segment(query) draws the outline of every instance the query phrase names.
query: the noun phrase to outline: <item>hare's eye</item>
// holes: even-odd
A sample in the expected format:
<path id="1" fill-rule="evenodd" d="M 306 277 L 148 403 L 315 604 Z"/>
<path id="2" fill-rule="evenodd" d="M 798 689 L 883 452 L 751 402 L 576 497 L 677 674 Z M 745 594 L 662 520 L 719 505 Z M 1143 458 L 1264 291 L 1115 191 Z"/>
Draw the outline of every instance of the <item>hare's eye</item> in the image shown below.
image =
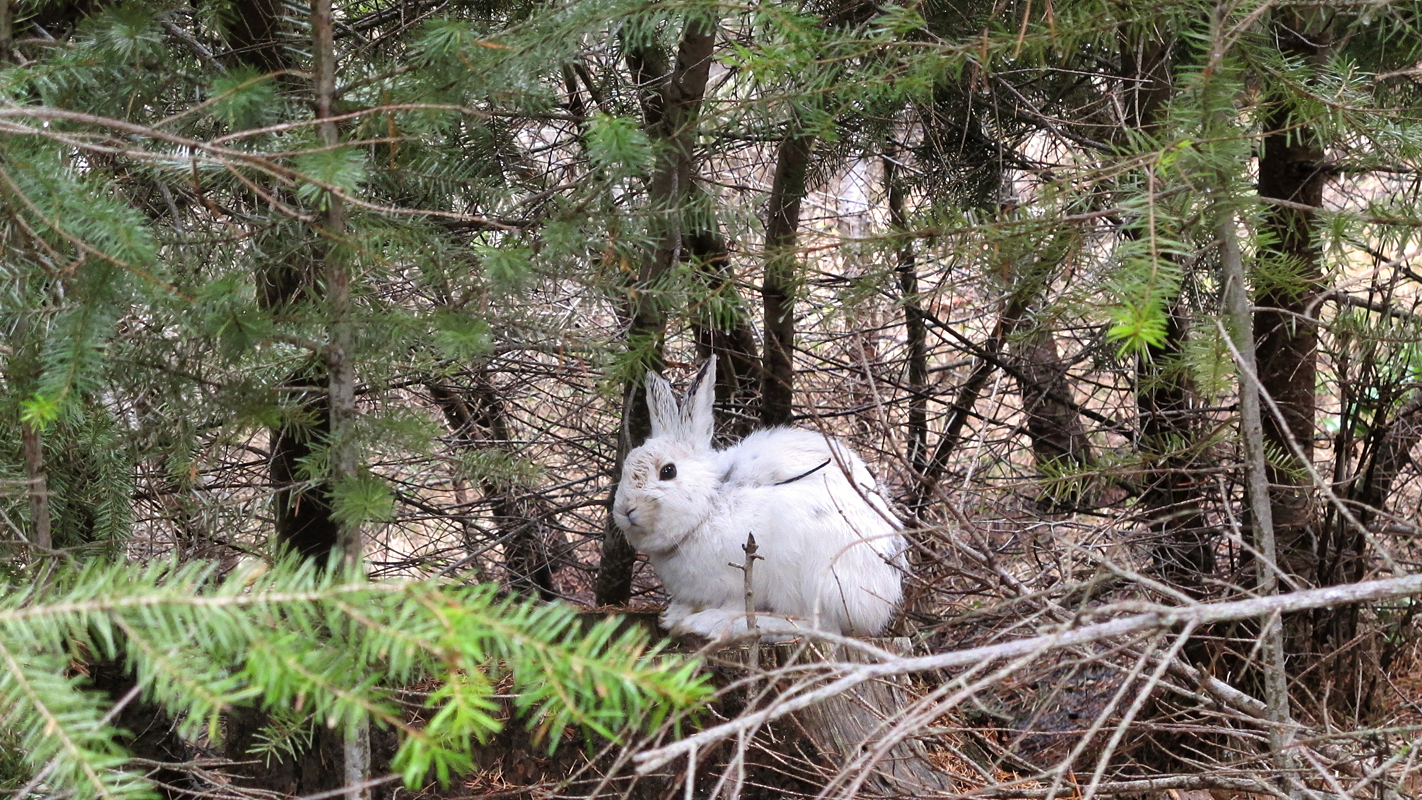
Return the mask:
<path id="1" fill-rule="evenodd" d="M 676 468 L 674 464 L 667 464 L 661 467 L 659 474 L 660 480 L 670 480 L 675 478 L 677 474 Z"/>

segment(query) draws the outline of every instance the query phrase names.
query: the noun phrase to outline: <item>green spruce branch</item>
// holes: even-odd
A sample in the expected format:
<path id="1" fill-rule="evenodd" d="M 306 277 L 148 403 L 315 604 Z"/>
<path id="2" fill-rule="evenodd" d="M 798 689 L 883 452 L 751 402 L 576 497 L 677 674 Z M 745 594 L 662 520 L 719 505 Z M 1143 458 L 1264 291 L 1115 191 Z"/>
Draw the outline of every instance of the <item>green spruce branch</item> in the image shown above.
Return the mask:
<path id="1" fill-rule="evenodd" d="M 72 655 L 126 659 L 143 693 L 181 721 L 185 733 L 218 735 L 220 714 L 241 705 L 296 710 L 319 724 L 343 728 L 369 720 L 396 731 L 401 743 L 394 765 L 411 787 L 433 775 L 444 781 L 473 765 L 473 746 L 502 728 L 492 689 L 502 676 L 511 676 L 518 717 L 553 747 L 571 726 L 615 740 L 625 728 L 655 729 L 673 712 L 693 707 L 710 691 L 693 661 L 663 653 L 640 631 L 619 631 L 616 619 L 583 630 L 572 608 L 499 598 L 492 586 L 458 587 L 427 581 L 368 583 L 355 574 L 290 563 L 249 565 L 218 579 L 209 564 L 131 566 L 98 562 L 59 576 L 46 591 L 12 586 L 0 602 L 0 700 L 6 707 L 2 726 L 22 738 L 29 768 L 37 773 L 51 764 L 49 783 L 79 799 L 151 797 L 151 787 L 131 768 L 107 717 L 106 698 L 85 688 L 70 663 Z M 418 680 L 435 680 L 421 713 L 413 717 L 395 700 L 395 687 Z"/>

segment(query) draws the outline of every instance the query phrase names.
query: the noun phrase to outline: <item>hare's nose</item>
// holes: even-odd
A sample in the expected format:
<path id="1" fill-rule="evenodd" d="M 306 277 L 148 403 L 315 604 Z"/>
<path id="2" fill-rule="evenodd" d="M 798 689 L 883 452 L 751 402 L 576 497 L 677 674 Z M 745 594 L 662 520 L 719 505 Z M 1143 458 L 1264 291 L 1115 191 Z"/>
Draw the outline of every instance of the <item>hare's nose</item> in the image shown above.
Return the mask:
<path id="1" fill-rule="evenodd" d="M 625 509 L 624 513 L 629 522 L 635 524 L 634 516 L 636 512 L 636 508 L 630 506 Z"/>

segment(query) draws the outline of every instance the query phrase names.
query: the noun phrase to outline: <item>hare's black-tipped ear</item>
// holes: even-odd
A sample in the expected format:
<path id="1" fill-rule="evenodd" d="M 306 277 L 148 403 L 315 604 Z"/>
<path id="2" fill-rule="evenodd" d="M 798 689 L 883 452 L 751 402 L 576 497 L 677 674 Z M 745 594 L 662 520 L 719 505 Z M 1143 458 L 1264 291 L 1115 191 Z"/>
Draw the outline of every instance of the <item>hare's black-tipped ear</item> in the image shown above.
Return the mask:
<path id="1" fill-rule="evenodd" d="M 671 386 L 664 378 L 648 370 L 646 377 L 647 403 L 651 420 L 651 437 L 655 438 L 665 435 L 674 435 L 680 430 L 681 422 L 678 405 Z"/>
<path id="2" fill-rule="evenodd" d="M 698 371 L 687 391 L 687 397 L 682 409 L 682 421 L 685 438 L 690 444 L 710 448 L 714 430 L 714 409 L 716 374 L 716 356 L 712 355 Z"/>

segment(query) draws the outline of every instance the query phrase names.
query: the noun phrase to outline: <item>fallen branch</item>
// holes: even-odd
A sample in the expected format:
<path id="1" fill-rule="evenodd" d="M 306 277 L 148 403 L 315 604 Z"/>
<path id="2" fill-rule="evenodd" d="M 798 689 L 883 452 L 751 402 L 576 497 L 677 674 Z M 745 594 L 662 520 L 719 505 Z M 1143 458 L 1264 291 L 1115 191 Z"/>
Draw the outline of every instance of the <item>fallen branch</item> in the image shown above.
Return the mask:
<path id="1" fill-rule="evenodd" d="M 822 701 L 871 680 L 892 676 L 977 665 L 1032 653 L 1169 628 L 1187 623 L 1199 626 L 1275 614 L 1383 600 L 1422 594 L 1422 574 L 1349 584 L 1229 602 L 1163 607 L 1125 617 L 999 644 L 911 658 L 895 658 L 872 664 L 831 664 L 826 666 L 841 676 L 816 689 L 785 695 L 771 706 L 704 730 L 677 742 L 633 756 L 638 774 L 646 774 L 697 748 L 703 748 Z M 814 631 L 805 631 L 805 636 L 816 636 Z"/>

